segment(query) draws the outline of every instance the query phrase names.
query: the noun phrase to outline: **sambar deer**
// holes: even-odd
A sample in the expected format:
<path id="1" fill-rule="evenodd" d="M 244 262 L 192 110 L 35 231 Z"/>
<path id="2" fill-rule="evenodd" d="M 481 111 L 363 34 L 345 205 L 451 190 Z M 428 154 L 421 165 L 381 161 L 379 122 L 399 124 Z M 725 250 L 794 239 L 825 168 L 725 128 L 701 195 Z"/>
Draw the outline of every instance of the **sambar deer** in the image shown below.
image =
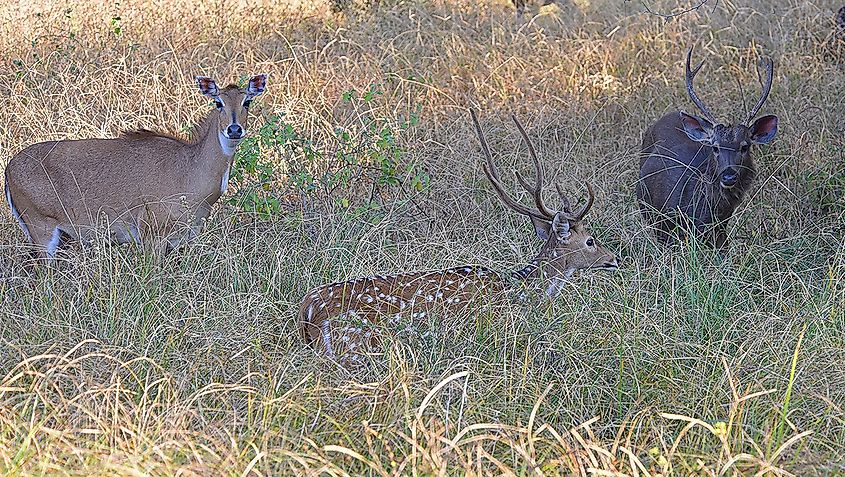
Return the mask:
<path id="1" fill-rule="evenodd" d="M 837 12 L 834 18 L 834 20 L 836 27 L 836 33 L 839 38 L 845 39 L 845 6 L 842 6 Z"/>
<path id="2" fill-rule="evenodd" d="M 647 130 L 643 137 L 640 159 L 640 172 L 636 190 L 641 212 L 647 223 L 654 226 L 657 239 L 663 243 L 669 243 L 677 229 L 682 236 L 689 225 L 706 242 L 720 249 L 727 241 L 726 223 L 745 196 L 756 175 L 756 167 L 751 155 L 751 146 L 770 143 L 777 133 L 778 119 L 775 115 L 762 116 L 751 123 L 764 104 L 772 87 L 773 75 L 773 61 L 769 59 L 763 61 L 766 71 L 765 81 L 758 75 L 762 88 L 762 95 L 743 123 L 732 125 L 720 124 L 705 106 L 694 91 L 693 81 L 704 62 L 691 69 L 692 48 L 687 52 L 685 81 L 688 95 L 705 118 L 681 112 L 671 112 L 661 118 Z"/>
<path id="3" fill-rule="evenodd" d="M 541 291 L 551 299 L 559 294 L 565 283 L 575 271 L 586 269 L 617 270 L 619 263 L 617 257 L 590 234 L 582 221 L 595 201 L 592 186 L 587 183 L 588 201 L 574 213 L 558 184 L 557 191 L 564 207 L 559 211 L 548 208 L 541 197 L 544 179 L 543 169 L 530 140 L 516 117 L 512 118 L 526 144 L 535 169 L 536 182 L 533 187 L 517 172 L 516 179 L 533 197 L 536 209 L 521 204 L 506 192 L 474 110 L 469 110 L 486 160 L 483 170 L 494 189 L 506 206 L 530 219 L 539 238 L 545 242 L 537 256 L 524 268 L 508 273 L 499 274 L 485 267 L 470 265 L 434 271 L 420 271 L 389 275 L 379 275 L 323 285 L 307 293 L 301 303 L 299 313 L 303 338 L 312 344 L 318 342 L 329 357 L 334 358 L 333 338 L 339 336 L 347 352 L 354 352 L 359 346 L 372 344 L 374 336 L 369 327 L 379 323 L 384 316 L 397 322 L 403 314 L 413 319 L 422 318 L 434 310 L 453 313 L 487 300 L 502 298 L 511 290 L 525 292 L 526 288 Z"/>
<path id="4" fill-rule="evenodd" d="M 29 241 L 37 246 L 41 258 L 52 259 L 65 237 L 87 244 L 93 237 L 100 221 L 104 220 L 113 239 L 120 243 L 132 242 L 140 244 L 157 239 L 153 246 L 164 253 L 195 236 L 214 204 L 226 190 L 235 152 L 246 133 L 249 104 L 266 89 L 266 74 L 251 77 L 244 89 L 232 84 L 220 90 L 210 77 L 196 77 L 200 93 L 214 101 L 216 107 L 196 126 L 191 139 L 186 141 L 170 135 L 146 130 L 126 132 L 117 138 L 48 141 L 31 145 L 20 152 L 10 161 L 5 171 L 5 194 L 13 215 Z"/>

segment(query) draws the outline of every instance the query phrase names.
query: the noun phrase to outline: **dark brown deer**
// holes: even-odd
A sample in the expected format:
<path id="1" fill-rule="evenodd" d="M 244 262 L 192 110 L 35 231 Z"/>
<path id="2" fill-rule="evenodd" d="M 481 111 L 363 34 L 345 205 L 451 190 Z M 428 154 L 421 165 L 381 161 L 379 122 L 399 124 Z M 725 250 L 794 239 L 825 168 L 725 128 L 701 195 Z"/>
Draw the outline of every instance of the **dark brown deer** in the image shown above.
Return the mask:
<path id="1" fill-rule="evenodd" d="M 776 136 L 778 119 L 775 115 L 763 116 L 751 122 L 765 102 L 771 89 L 773 78 L 773 63 L 771 59 L 762 60 L 767 74 L 765 81 L 757 74 L 763 88 L 760 99 L 741 124 L 727 125 L 718 122 L 694 92 L 693 81 L 704 62 L 691 69 L 692 47 L 686 56 L 686 87 L 690 98 L 705 117 L 701 117 L 681 112 L 671 112 L 661 118 L 647 130 L 643 137 L 639 179 L 636 190 L 641 212 L 647 223 L 654 226 L 657 239 L 663 243 L 669 243 L 677 231 L 682 237 L 690 228 L 704 241 L 719 248 L 727 241 L 726 225 L 755 178 L 756 168 L 750 153 L 752 145 L 769 143 Z"/>
<path id="2" fill-rule="evenodd" d="M 575 271 L 588 269 L 617 270 L 619 263 L 617 257 L 590 234 L 582 221 L 592 206 L 594 197 L 592 187 L 587 183 L 589 197 L 585 205 L 573 213 L 559 186 L 557 190 L 563 205 L 562 211 L 548 209 L 541 196 L 544 181 L 542 168 L 534 148 L 520 123 L 512 117 L 527 146 L 535 169 L 536 182 L 533 187 L 517 172 L 516 179 L 533 197 L 536 208 L 528 207 L 516 201 L 506 192 L 475 114 L 471 109 L 471 114 L 486 160 L 483 170 L 499 197 L 508 207 L 530 219 L 539 238 L 545 242 L 538 255 L 522 270 L 499 274 L 485 267 L 469 265 L 442 270 L 409 272 L 366 277 L 323 285 L 307 293 L 300 304 L 301 331 L 306 341 L 320 346 L 328 356 L 334 358 L 337 352 L 342 355 L 370 345 L 374 339 L 372 325 L 387 319 L 398 322 L 403 314 L 417 320 L 434 311 L 455 312 L 480 305 L 486 301 L 500 299 L 510 290 L 535 290 L 551 298 L 558 295 L 566 282 Z M 338 341 L 342 349 L 334 348 Z"/>
<path id="3" fill-rule="evenodd" d="M 842 6 L 837 12 L 835 16 L 836 29 L 837 35 L 841 38 L 845 39 L 845 6 Z"/>

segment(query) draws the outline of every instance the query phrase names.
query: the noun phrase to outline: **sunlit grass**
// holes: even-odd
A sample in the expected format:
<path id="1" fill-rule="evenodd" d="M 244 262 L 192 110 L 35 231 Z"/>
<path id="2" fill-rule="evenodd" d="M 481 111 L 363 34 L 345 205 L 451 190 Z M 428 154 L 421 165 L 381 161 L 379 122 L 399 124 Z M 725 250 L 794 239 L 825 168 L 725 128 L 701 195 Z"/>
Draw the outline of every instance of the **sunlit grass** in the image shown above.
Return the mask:
<path id="1" fill-rule="evenodd" d="M 279 113 L 305 138 L 330 151 L 339 126 L 355 132 L 372 116 L 398 123 L 420 110 L 420 123 L 397 137 L 404 163 L 421 163 L 431 178 L 430 189 L 355 187 L 328 195 L 300 193 L 282 173 L 277 180 L 285 211 L 269 220 L 221 203 L 197 242 L 160 263 L 129 248 L 102 244 L 90 250 L 70 250 L 57 269 L 29 271 L 21 234 L 8 212 L 0 216 L 0 466 L 8 474 L 355 475 L 835 475 L 845 473 L 845 286 L 842 103 L 842 46 L 831 37 L 833 2 L 721 2 L 669 22 L 644 14 L 638 2 L 596 0 L 543 8 L 516 22 L 510 2 L 388 2 L 334 16 L 324 4 L 279 2 L 170 2 L 165 3 L 5 3 L 0 6 L 0 90 L 6 101 L 0 112 L 0 165 L 33 141 L 64 138 L 109 137 L 126 128 L 149 127 L 181 132 L 210 108 L 194 88 L 193 75 L 208 74 L 225 83 L 256 71 L 269 73 L 268 92 L 255 103 L 252 128 Z M 300 342 L 295 308 L 307 289 L 325 282 L 375 273 L 477 264 L 504 270 L 520 267 L 540 247 L 526 221 L 501 206 L 480 171 L 478 145 L 465 110 L 475 106 L 507 181 L 512 167 L 528 170 L 524 148 L 507 115 L 518 113 L 551 175 L 573 194 L 583 194 L 585 179 L 596 185 L 597 202 L 588 220 L 597 237 L 624 257 L 618 274 L 580 274 L 549 308 L 515 303 L 463 316 L 443 316 L 392 337 L 361 368 L 342 369 Z M 694 41 L 703 60 L 699 92 L 720 118 L 739 119 L 759 92 L 754 69 L 759 54 L 775 58 L 775 85 L 764 111 L 782 119 L 774 145 L 755 150 L 761 176 L 730 225 L 731 245 L 720 255 L 691 242 L 664 249 L 651 242 L 633 199 L 640 135 L 650 122 L 672 108 L 691 109 L 683 88 L 683 52 Z M 283 174 L 306 160 L 280 147 L 264 151 Z M 344 102 L 344 92 L 369 90 L 374 84 L 380 93 L 367 103 Z M 668 12 L 685 2 L 649 3 Z M 355 209 L 372 197 L 376 208 Z"/>

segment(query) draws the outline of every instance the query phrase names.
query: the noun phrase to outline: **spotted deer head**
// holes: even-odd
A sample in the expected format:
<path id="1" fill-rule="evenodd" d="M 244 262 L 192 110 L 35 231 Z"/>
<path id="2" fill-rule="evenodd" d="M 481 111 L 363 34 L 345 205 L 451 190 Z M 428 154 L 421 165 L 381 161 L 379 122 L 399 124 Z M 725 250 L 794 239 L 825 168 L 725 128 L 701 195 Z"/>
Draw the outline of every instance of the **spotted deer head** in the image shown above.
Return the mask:
<path id="1" fill-rule="evenodd" d="M 535 185 L 530 185 L 519 172 L 515 172 L 516 179 L 525 190 L 533 197 L 536 208 L 527 207 L 514 199 L 506 192 L 474 110 L 470 111 L 486 160 L 482 168 L 500 199 L 511 209 L 528 217 L 533 225 L 537 235 L 544 243 L 539 253 L 529 265 L 515 274 L 525 280 L 539 280 L 539 285 L 550 298 L 559 294 L 564 283 L 575 271 L 588 269 L 615 270 L 619 267 L 619 261 L 615 254 L 603 246 L 599 242 L 588 230 L 583 220 L 593 205 L 594 195 L 592 186 L 587 182 L 588 201 L 574 213 L 559 184 L 555 186 L 562 204 L 561 210 L 550 209 L 546 206 L 542 197 L 544 177 L 543 168 L 538 158 L 534 147 L 521 124 L 514 115 L 512 118 L 526 144 L 535 169 Z"/>

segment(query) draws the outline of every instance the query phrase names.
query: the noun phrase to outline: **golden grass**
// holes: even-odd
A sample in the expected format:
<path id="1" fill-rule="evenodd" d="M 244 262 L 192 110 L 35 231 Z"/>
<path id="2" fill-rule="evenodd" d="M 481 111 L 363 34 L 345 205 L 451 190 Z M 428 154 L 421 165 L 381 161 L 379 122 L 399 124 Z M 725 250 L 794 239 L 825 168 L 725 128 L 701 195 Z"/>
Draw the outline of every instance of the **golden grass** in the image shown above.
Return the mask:
<path id="1" fill-rule="evenodd" d="M 338 125 L 355 132 L 374 116 L 397 123 L 420 107 L 420 124 L 399 135 L 403 164 L 421 164 L 432 178 L 429 191 L 384 190 L 377 215 L 355 214 L 321 194 L 299 194 L 284 173 L 304 161 L 300 154 L 279 148 L 264 151 L 279 169 L 278 185 L 291 199 L 281 217 L 266 221 L 221 203 L 198 242 L 157 265 L 148 256 L 104 244 L 88 251 L 71 251 L 60 269 L 28 273 L 21 234 L 8 212 L 0 214 L 0 460 L 6 474 L 131 475 L 835 475 L 845 473 L 845 253 L 843 245 L 843 47 L 831 34 L 836 3 L 828 2 L 716 2 L 669 22 L 643 12 L 642 3 L 615 0 L 579 1 L 541 9 L 516 22 L 509 1 L 388 2 L 335 15 L 324 4 L 297 2 L 103 2 L 85 1 L 0 3 L 0 95 L 0 165 L 29 143 L 50 139 L 112 136 L 124 128 L 149 127 L 181 132 L 209 108 L 191 79 L 201 73 L 226 82 L 254 72 L 269 72 L 268 91 L 256 104 L 250 130 L 279 113 L 316 146 L 331 150 Z M 582 274 L 548 310 L 514 304 L 485 314 L 445 317 L 398 335 L 362 369 L 340 369 L 300 343 L 295 308 L 305 291 L 323 282 L 379 272 L 476 264 L 507 269 L 519 267 L 539 247 L 524 221 L 499 205 L 480 172 L 478 145 L 465 111 L 476 107 L 500 163 L 525 168 L 524 148 L 506 116 L 518 113 L 549 170 L 574 194 L 584 179 L 594 183 L 599 197 L 589 220 L 597 236 L 624 255 L 623 269 L 615 275 Z M 756 100 L 755 58 L 769 54 L 776 62 L 775 86 L 764 111 L 780 115 L 780 131 L 773 146 L 756 150 L 761 176 L 729 227 L 732 245 L 721 257 L 691 245 L 664 250 L 651 243 L 633 200 L 640 133 L 671 108 L 690 108 L 681 80 L 684 49 L 697 40 L 696 56 L 705 60 L 698 91 L 719 117 L 743 118 L 743 103 Z M 366 104 L 342 101 L 344 91 L 363 91 L 375 83 L 382 93 Z M 663 13 L 692 3 L 666 1 L 647 3 Z M 356 190 L 338 192 L 360 205 L 363 199 Z"/>

